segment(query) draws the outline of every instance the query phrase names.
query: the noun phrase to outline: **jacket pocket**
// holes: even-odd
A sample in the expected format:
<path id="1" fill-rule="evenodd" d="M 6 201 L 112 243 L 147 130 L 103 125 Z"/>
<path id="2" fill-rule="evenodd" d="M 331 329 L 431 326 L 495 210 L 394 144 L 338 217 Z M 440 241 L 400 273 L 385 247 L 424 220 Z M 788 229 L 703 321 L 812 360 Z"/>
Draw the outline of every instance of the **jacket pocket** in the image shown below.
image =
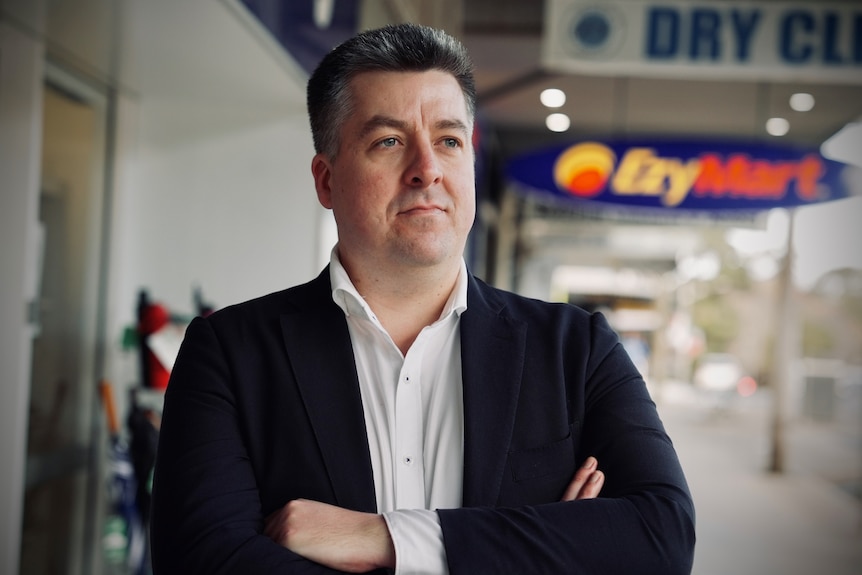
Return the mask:
<path id="1" fill-rule="evenodd" d="M 509 456 L 513 480 L 517 482 L 560 476 L 572 477 L 574 470 L 575 459 L 573 445 L 573 437 L 570 427 L 568 436 L 560 440 L 538 447 L 510 452 Z"/>

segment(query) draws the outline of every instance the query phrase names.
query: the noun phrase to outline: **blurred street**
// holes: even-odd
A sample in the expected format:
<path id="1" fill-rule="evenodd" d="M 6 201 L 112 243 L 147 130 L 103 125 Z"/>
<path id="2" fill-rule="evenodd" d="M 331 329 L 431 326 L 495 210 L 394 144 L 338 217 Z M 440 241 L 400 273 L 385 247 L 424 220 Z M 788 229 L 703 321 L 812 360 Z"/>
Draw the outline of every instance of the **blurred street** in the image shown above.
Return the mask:
<path id="1" fill-rule="evenodd" d="M 796 417 L 789 421 L 786 430 L 786 473 L 779 475 L 767 472 L 770 459 L 770 395 L 762 390 L 747 398 L 737 397 L 731 407 L 719 411 L 702 400 L 688 384 L 668 383 L 653 391 L 663 419 L 682 460 L 696 504 L 698 540 L 693 575 L 859 575 L 862 571 L 862 498 L 859 489 L 862 476 L 862 411 L 860 407 L 860 386 L 855 386 L 838 399 L 834 417 L 825 422 Z"/>

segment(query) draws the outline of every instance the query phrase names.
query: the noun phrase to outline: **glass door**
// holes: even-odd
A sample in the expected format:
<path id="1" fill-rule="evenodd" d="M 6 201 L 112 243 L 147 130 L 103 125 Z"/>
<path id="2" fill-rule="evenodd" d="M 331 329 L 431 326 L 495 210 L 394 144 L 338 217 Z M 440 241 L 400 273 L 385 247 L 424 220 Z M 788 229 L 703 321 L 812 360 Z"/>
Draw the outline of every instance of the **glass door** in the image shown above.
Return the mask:
<path id="1" fill-rule="evenodd" d="M 107 101 L 105 94 L 56 66 L 49 65 L 43 99 L 43 139 L 40 206 L 41 244 L 41 276 L 37 314 L 38 328 L 33 344 L 27 449 L 27 461 L 20 570 L 22 574 L 74 574 L 95 572 L 90 560 L 99 491 L 92 487 L 98 483 L 99 456 L 94 423 L 99 416 L 96 400 L 97 357 L 101 306 L 99 292 L 104 272 L 100 259 L 103 226 L 102 211 L 105 192 Z"/>

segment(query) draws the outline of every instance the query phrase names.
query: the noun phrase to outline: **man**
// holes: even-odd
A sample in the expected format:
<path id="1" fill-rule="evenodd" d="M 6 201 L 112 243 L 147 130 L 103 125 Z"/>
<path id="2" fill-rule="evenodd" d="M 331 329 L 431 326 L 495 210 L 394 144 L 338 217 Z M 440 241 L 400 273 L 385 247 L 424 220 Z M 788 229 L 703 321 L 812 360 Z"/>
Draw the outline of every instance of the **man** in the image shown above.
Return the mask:
<path id="1" fill-rule="evenodd" d="M 190 325 L 166 394 L 153 494 L 152 543 L 154 573 L 324 573 L 391 568 L 397 573 L 626 573 L 671 575 L 691 571 L 695 514 L 682 471 L 641 378 L 604 319 L 571 306 L 539 302 L 491 288 L 467 273 L 462 254 L 475 213 L 472 135 L 475 95 L 470 62 L 460 44 L 442 32 L 401 24 L 360 34 L 326 56 L 308 82 L 308 104 L 316 152 L 311 166 L 320 203 L 334 212 L 339 237 L 328 268 L 313 282 L 225 309 Z"/>

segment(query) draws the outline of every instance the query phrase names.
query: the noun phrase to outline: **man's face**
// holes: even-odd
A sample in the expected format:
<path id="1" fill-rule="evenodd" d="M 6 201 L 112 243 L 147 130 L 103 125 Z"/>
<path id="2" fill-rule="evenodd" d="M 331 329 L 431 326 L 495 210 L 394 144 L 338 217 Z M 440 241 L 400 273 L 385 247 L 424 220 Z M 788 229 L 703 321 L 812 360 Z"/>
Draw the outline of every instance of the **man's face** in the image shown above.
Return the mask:
<path id="1" fill-rule="evenodd" d="M 334 159 L 321 154 L 315 156 L 312 167 L 319 199 L 322 205 L 333 210 L 338 229 L 340 258 L 350 272 L 352 266 L 431 266 L 459 261 L 475 214 L 474 177 L 474 160 L 471 140 L 472 126 L 460 86 L 451 74 L 435 70 L 423 72 L 372 72 L 359 74 L 351 80 L 352 110 L 341 130 L 338 156 Z"/>

